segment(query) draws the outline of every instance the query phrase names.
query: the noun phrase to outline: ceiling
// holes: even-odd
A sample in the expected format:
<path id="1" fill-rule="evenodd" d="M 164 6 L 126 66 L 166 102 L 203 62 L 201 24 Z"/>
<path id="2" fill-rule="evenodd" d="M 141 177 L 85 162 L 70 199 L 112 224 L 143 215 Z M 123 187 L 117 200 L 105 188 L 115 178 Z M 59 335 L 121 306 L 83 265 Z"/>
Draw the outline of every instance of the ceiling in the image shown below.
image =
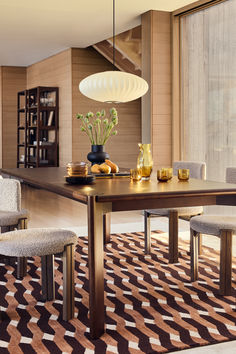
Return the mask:
<path id="1" fill-rule="evenodd" d="M 73 47 L 83 48 L 108 38 L 112 36 L 112 0 L 0 0 L 0 65 L 17 66 L 27 66 L 39 61 L 68 48 Z M 141 24 L 141 14 L 151 10 L 155 10 L 172 11 L 195 1 L 188 0 L 116 0 L 116 34 L 120 33 Z"/>

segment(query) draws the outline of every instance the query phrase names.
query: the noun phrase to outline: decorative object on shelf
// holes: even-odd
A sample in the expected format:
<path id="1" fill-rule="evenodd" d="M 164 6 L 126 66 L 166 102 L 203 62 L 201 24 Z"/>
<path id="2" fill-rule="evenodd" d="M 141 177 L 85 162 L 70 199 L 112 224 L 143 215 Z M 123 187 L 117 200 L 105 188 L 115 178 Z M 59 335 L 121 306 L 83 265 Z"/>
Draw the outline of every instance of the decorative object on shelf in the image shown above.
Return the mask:
<path id="1" fill-rule="evenodd" d="M 178 179 L 181 181 L 188 181 L 189 179 L 189 169 L 178 169 Z"/>
<path id="2" fill-rule="evenodd" d="M 157 170 L 157 180 L 161 182 L 165 182 L 169 180 L 173 177 L 173 169 L 171 168 L 162 168 L 159 170 Z"/>
<path id="3" fill-rule="evenodd" d="M 81 131 L 85 132 L 88 136 L 91 143 L 91 152 L 87 156 L 88 160 L 93 164 L 91 165 L 104 163 L 106 159 L 109 160 L 109 154 L 104 151 L 104 146 L 108 140 L 111 136 L 117 135 L 117 130 L 114 130 L 114 128 L 118 123 L 118 117 L 117 112 L 115 108 L 110 108 L 110 117 L 106 118 L 105 110 L 98 112 L 94 115 L 94 112 L 88 112 L 85 116 L 81 114 L 77 114 L 77 119 L 81 120 Z"/>
<path id="4" fill-rule="evenodd" d="M 149 179 L 151 175 L 153 165 L 153 161 L 151 153 L 151 144 L 146 144 L 138 143 L 140 151 L 138 157 L 137 164 L 137 168 L 140 168 L 142 172 L 142 180 L 149 180 Z"/>
<path id="5" fill-rule="evenodd" d="M 144 95 L 148 90 L 148 83 L 142 78 L 133 74 L 128 73 L 119 71 L 106 71 L 91 75 L 82 80 L 79 85 L 79 89 L 81 93 L 91 99 L 102 102 L 112 103 L 122 103 L 131 101 L 136 99 Z M 115 67 L 115 0 L 113 0 L 113 64 Z"/>

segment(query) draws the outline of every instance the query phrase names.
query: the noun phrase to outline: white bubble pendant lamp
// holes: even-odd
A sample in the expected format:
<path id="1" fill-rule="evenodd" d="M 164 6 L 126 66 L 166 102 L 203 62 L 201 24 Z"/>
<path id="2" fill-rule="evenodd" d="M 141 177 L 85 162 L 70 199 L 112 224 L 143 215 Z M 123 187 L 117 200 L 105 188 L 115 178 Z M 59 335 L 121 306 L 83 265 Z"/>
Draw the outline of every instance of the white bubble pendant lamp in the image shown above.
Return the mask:
<path id="1" fill-rule="evenodd" d="M 146 81 L 138 76 L 129 73 L 118 71 L 108 71 L 90 75 L 80 82 L 79 87 L 80 91 L 86 96 L 91 99 L 102 102 L 114 102 L 119 103 L 128 102 L 136 99 L 142 96 L 146 93 L 148 89 L 148 85 Z"/>
<path id="2" fill-rule="evenodd" d="M 131 101 L 141 97 L 148 91 L 148 85 L 146 81 L 140 77 L 133 74 L 120 71 L 106 71 L 90 75 L 81 81 L 79 85 L 79 89 L 81 93 L 89 98 L 100 102 L 115 103 L 122 103 Z M 115 65 L 115 0 L 113 0 L 113 65 Z"/>

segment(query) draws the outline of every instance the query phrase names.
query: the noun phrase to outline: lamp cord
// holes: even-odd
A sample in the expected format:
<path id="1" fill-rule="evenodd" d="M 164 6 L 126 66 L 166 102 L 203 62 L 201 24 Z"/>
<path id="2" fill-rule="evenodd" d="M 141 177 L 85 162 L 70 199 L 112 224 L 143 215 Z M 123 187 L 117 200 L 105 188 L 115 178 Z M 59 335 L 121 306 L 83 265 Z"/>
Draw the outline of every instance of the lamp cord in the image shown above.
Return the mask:
<path id="1" fill-rule="evenodd" d="M 115 67 L 115 0 L 113 0 L 113 64 Z"/>

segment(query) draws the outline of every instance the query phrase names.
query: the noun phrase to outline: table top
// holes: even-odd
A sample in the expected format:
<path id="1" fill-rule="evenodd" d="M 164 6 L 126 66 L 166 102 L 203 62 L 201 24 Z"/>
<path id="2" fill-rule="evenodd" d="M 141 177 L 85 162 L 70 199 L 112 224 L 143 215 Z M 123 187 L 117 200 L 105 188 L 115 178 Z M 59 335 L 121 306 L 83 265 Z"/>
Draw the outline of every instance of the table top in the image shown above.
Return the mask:
<path id="1" fill-rule="evenodd" d="M 132 182 L 128 177 L 108 179 L 96 179 L 94 183 L 89 185 L 70 185 L 65 182 L 66 168 L 60 167 L 50 167 L 46 168 L 19 168 L 9 169 L 1 168 L 1 173 L 16 177 L 33 186 L 39 187 L 58 194 L 81 202 L 87 204 L 87 200 L 89 196 L 96 196 L 96 202 L 116 202 L 114 201 L 148 198 L 175 197 L 197 195 L 207 196 L 208 195 L 236 195 L 236 185 L 221 182 L 217 182 L 205 180 L 190 179 L 189 181 L 180 181 L 174 176 L 171 181 L 165 182 L 158 182 L 154 175 L 150 181 Z"/>

